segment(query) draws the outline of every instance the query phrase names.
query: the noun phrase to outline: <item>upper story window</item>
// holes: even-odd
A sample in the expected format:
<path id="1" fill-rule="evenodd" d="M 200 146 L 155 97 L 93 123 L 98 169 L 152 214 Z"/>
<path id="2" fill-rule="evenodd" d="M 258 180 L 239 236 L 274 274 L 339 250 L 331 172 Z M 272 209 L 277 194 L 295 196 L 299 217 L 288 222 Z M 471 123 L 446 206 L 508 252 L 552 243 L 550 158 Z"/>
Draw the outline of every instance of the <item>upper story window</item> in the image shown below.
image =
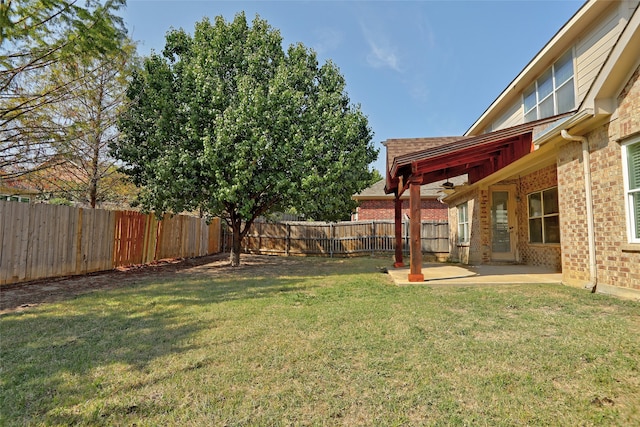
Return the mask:
<path id="1" fill-rule="evenodd" d="M 636 139 L 630 143 L 623 146 L 623 159 L 626 164 L 624 166 L 624 177 L 626 200 L 626 206 L 628 222 L 629 240 L 632 243 L 640 243 L 640 140 Z"/>
<path id="2" fill-rule="evenodd" d="M 575 108 L 575 96 L 574 79 L 573 58 L 572 51 L 569 51 L 556 62 L 531 85 L 523 94 L 524 101 L 524 114 L 525 122 L 537 120 L 570 111 Z"/>

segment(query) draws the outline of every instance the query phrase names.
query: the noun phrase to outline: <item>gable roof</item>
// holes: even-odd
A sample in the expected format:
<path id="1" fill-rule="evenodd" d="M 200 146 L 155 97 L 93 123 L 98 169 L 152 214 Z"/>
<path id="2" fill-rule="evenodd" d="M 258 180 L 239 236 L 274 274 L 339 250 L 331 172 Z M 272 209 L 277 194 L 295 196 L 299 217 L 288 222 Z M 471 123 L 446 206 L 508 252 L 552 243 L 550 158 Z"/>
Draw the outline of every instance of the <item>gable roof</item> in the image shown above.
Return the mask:
<path id="1" fill-rule="evenodd" d="M 599 20 L 614 8 L 627 8 L 638 0 L 629 1 L 587 0 L 580 8 L 531 60 L 524 68 L 507 86 L 489 106 L 477 120 L 470 126 L 464 135 L 476 135 L 488 126 L 507 108 L 514 102 L 529 85 L 563 53 L 572 47 L 576 41 L 585 35 L 595 22 Z M 624 12 L 625 20 L 627 15 L 631 16 L 629 12 Z M 621 18 L 619 23 L 625 22 Z"/>

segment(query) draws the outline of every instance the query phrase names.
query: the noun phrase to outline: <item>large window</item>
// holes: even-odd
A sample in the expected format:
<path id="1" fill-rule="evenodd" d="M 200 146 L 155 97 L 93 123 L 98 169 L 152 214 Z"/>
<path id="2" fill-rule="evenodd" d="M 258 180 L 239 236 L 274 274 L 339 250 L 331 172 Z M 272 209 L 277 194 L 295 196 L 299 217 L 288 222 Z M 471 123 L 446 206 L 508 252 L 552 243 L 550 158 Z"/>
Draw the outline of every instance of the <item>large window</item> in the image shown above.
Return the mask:
<path id="1" fill-rule="evenodd" d="M 623 147 L 623 158 L 626 164 L 624 169 L 625 171 L 625 180 L 626 204 L 628 221 L 629 239 L 631 243 L 640 243 L 640 141 L 637 140 L 624 146 Z"/>
<path id="2" fill-rule="evenodd" d="M 574 81 L 573 58 L 572 52 L 569 51 L 555 63 L 532 84 L 524 93 L 524 117 L 526 122 L 544 118 L 570 111 L 575 108 L 575 94 Z"/>
<path id="3" fill-rule="evenodd" d="M 560 243 L 560 228 L 559 221 L 558 192 L 557 187 L 538 192 L 532 193 L 528 195 L 529 233 L 529 241 L 532 243 Z"/>
<path id="4" fill-rule="evenodd" d="M 469 228 L 468 203 L 466 202 L 457 206 L 458 218 L 458 243 L 464 244 L 469 242 L 469 235 L 470 237 Z"/>

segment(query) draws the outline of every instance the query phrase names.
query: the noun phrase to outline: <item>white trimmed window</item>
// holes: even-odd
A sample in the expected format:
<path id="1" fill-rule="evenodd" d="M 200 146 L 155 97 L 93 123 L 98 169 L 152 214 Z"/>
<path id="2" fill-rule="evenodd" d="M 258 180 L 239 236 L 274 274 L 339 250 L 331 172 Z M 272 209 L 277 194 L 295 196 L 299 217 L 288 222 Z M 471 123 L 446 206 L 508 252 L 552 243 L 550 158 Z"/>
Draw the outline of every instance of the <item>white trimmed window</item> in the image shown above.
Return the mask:
<path id="1" fill-rule="evenodd" d="M 528 195 L 529 243 L 560 243 L 560 233 L 558 195 L 558 189 L 555 187 L 543 191 L 532 193 Z"/>
<path id="2" fill-rule="evenodd" d="M 640 243 L 640 140 L 637 139 L 627 144 L 623 145 L 624 178 L 628 231 L 629 241 L 632 243 Z"/>
<path id="3" fill-rule="evenodd" d="M 547 70 L 530 86 L 525 91 L 523 95 L 524 113 L 525 122 L 541 119 L 573 110 L 575 107 L 575 95 L 574 78 L 573 55 L 571 50 L 564 55 Z"/>
<path id="4" fill-rule="evenodd" d="M 20 202 L 29 203 L 31 198 L 12 195 L 0 195 L 0 201 L 16 201 Z"/>
<path id="5" fill-rule="evenodd" d="M 464 244 L 469 242 L 470 238 L 469 227 L 468 202 L 466 202 L 457 206 L 458 218 L 458 243 Z"/>

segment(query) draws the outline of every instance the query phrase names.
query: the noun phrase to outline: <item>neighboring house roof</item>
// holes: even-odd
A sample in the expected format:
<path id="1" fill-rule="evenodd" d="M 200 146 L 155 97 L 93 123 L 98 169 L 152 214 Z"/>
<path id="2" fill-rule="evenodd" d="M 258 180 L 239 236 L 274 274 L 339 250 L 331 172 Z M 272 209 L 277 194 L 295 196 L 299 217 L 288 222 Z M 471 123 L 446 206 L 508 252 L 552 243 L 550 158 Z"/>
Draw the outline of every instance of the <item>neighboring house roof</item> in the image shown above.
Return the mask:
<path id="1" fill-rule="evenodd" d="M 2 178 L 2 175 L 0 171 L 0 194 L 17 195 L 34 195 L 39 194 L 39 191 L 28 183 L 22 177 L 7 179 Z"/>
<path id="2" fill-rule="evenodd" d="M 443 180 L 425 185 L 422 185 L 420 189 L 421 199 L 437 199 L 443 195 L 443 184 L 448 181 L 456 186 L 461 186 L 465 184 L 467 180 L 466 174 L 462 176 L 454 177 L 448 180 Z M 382 179 L 366 189 L 352 197 L 352 199 L 361 201 L 364 200 L 392 200 L 396 197 L 394 195 L 385 193 L 385 179 Z M 404 195 L 400 198 L 409 199 L 408 195 Z"/>

